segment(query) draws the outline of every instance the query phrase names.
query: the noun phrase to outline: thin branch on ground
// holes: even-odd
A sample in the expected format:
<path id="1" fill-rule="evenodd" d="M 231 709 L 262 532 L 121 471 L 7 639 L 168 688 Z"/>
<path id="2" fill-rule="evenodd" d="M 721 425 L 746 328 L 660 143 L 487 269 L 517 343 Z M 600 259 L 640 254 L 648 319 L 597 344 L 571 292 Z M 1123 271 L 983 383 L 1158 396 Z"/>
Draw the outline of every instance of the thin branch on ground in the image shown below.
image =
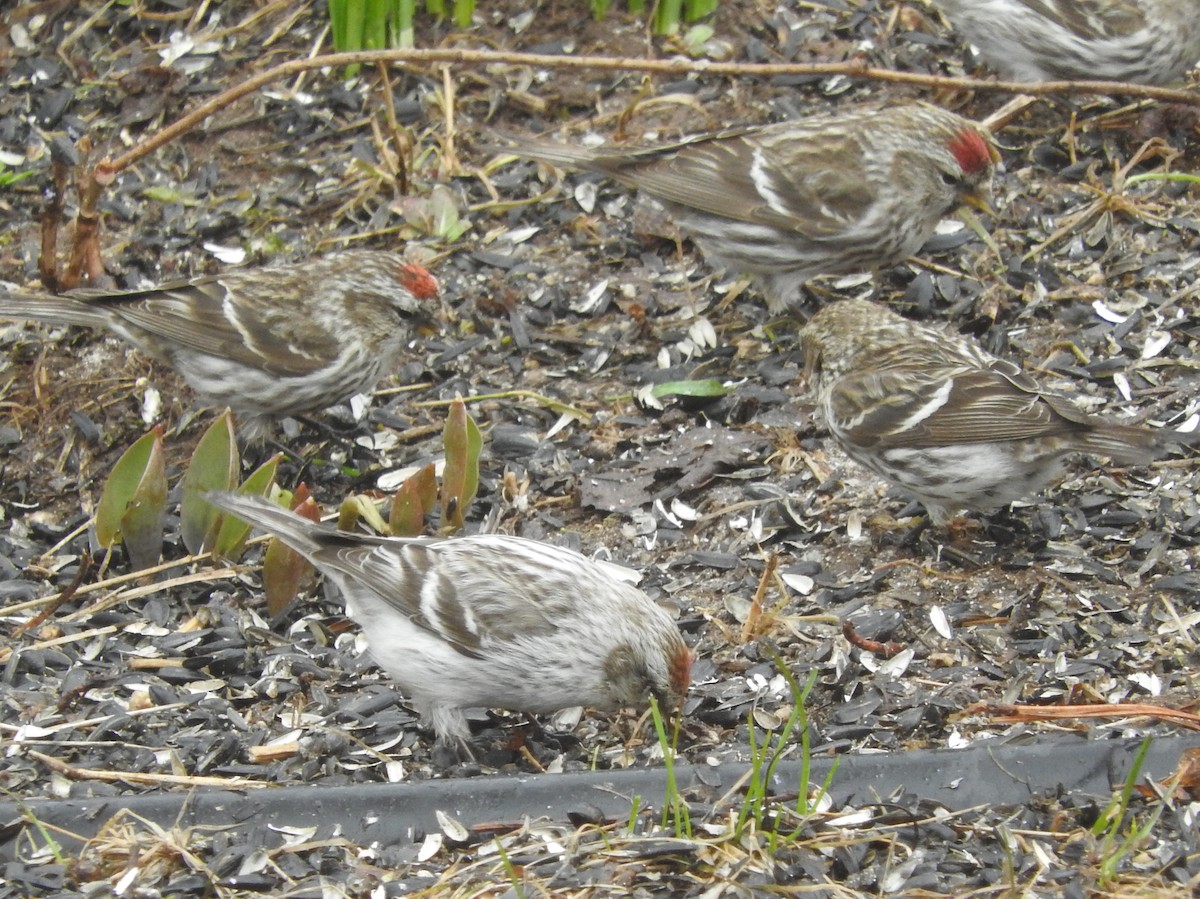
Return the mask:
<path id="1" fill-rule="evenodd" d="M 191 112 L 142 141 L 118 157 L 103 159 L 81 178 L 75 240 L 61 287 L 76 287 L 85 270 L 90 278 L 99 277 L 98 206 L 103 190 L 113 182 L 117 175 L 160 147 L 185 134 L 213 114 L 274 81 L 318 68 L 336 68 L 356 64 L 446 64 L 470 66 L 512 65 L 551 69 L 581 69 L 603 71 L 632 71 L 671 76 L 702 74 L 744 78 L 807 75 L 841 75 L 849 78 L 915 85 L 932 89 L 965 90 L 1033 95 L 1115 94 L 1174 103 L 1200 106 L 1200 92 L 1110 81 L 1057 81 L 1034 84 L 932 75 L 873 68 L 860 61 L 807 64 L 785 63 L 728 63 L 676 58 L 666 60 L 589 56 L 563 56 L 447 48 L 432 49 L 396 49 L 327 54 L 285 62 L 264 71 L 206 101 Z"/>

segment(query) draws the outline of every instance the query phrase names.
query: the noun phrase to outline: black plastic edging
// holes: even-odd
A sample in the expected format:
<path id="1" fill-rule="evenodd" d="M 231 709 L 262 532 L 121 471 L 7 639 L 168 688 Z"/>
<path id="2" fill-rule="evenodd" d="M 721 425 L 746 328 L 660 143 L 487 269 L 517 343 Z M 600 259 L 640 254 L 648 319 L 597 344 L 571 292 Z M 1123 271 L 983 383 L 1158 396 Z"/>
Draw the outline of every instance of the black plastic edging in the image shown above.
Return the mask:
<path id="1" fill-rule="evenodd" d="M 58 800 L 36 799 L 23 804 L 0 802 L 0 859 L 12 859 L 19 848 L 43 842 L 24 814 L 28 812 L 39 821 L 89 839 L 117 810 L 126 809 L 164 827 L 212 826 L 253 829 L 262 835 L 270 827 L 316 827 L 315 840 L 337 836 L 359 844 L 406 844 L 439 827 L 435 813 L 440 810 L 467 826 L 542 817 L 561 822 L 572 812 L 621 820 L 629 816 L 634 796 L 642 806 L 659 806 L 666 791 L 665 770 L 660 767 L 596 772 L 492 776 L 388 784 L 376 783 L 347 786 L 286 786 L 239 791 L 211 790 Z M 1034 795 L 1060 791 L 1107 800 L 1128 774 L 1141 740 L 1135 739 L 1090 740 L 1081 736 L 987 741 L 966 748 L 836 756 L 839 766 L 830 791 L 838 806 L 862 806 L 903 792 L 954 810 L 983 805 L 1001 807 L 1022 805 Z M 723 795 L 747 771 L 744 763 L 709 766 L 677 765 L 676 775 L 680 790 L 711 800 Z M 1185 749 L 1200 747 L 1200 733 L 1155 738 L 1141 776 L 1161 780 L 1171 777 Z M 783 794 L 796 793 L 800 763 L 790 759 L 779 765 L 773 790 Z M 833 765 L 833 756 L 812 759 L 811 780 L 819 784 Z M 56 832 L 65 852 L 77 848 Z"/>

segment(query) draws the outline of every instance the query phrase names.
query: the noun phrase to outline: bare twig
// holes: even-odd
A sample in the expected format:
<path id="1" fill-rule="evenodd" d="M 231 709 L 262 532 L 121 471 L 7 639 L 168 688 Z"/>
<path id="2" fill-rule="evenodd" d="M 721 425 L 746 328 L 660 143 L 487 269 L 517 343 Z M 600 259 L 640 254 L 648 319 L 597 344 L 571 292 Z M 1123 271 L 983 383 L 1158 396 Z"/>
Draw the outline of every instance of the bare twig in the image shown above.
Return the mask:
<path id="1" fill-rule="evenodd" d="M 884 658 L 889 659 L 899 654 L 904 648 L 904 644 L 892 641 L 882 642 L 867 638 L 858 633 L 853 623 L 847 620 L 843 622 L 842 627 L 843 636 L 851 645 Z"/>
<path id="2" fill-rule="evenodd" d="M 96 166 L 95 176 L 103 186 L 110 183 L 115 175 L 163 145 L 190 130 L 212 114 L 275 80 L 311 69 L 370 63 L 449 63 L 479 65 L 504 64 L 548 68 L 635 71 L 677 76 L 699 73 L 737 77 L 773 77 L 789 75 L 826 74 L 936 88 L 1000 92 L 1040 96 L 1066 94 L 1118 94 L 1200 106 L 1199 92 L 1110 81 L 1059 81 L 1034 84 L 928 75 L 873 68 L 858 62 L 807 64 L 772 64 L 722 63 L 684 59 L 654 60 L 614 57 L 581 56 L 577 57 L 441 48 L 437 49 L 400 49 L 336 53 L 285 62 L 265 71 L 216 96 L 115 159 L 105 159 Z"/>
<path id="3" fill-rule="evenodd" d="M 134 581 L 145 581 L 144 585 L 134 590 L 119 593 L 122 600 L 198 580 L 203 582 L 206 578 L 214 580 L 236 576 L 238 572 L 235 568 L 212 568 L 201 572 L 184 575 L 164 582 L 151 582 L 152 576 L 162 572 L 212 560 L 212 553 L 206 552 L 168 561 L 141 570 L 114 576 L 105 580 L 80 586 L 72 591 L 72 596 L 76 598 L 98 591 L 109 590 Z M 49 604 L 60 604 L 61 593 L 57 593 L 0 607 L 0 619 Z M 68 620 L 93 613 L 97 610 L 92 606 L 67 615 Z M 247 540 L 247 545 L 264 542 L 269 538 L 265 534 Z"/>
<path id="4" fill-rule="evenodd" d="M 779 561 L 779 554 L 772 553 L 768 558 L 742 628 L 741 639 L 743 643 L 747 642 L 754 636 L 760 633 L 759 629 L 763 612 L 762 606 L 768 587 L 772 583 Z"/>
<path id="5" fill-rule="evenodd" d="M 35 750 L 28 750 L 28 755 L 55 771 L 73 779 L 124 782 L 132 784 L 151 785 L 207 786 L 228 789 L 243 789 L 249 787 L 267 787 L 275 785 L 269 782 L 240 777 L 225 778 L 208 776 L 195 776 L 80 768 Z"/>
<path id="6" fill-rule="evenodd" d="M 1058 720 L 1080 718 L 1101 718 L 1112 719 L 1136 717 L 1147 717 L 1171 721 L 1193 730 L 1200 730 L 1200 715 L 1180 709 L 1145 703 L 1126 703 L 1042 706 L 979 703 L 966 710 L 967 714 L 985 714 L 998 723 L 1018 723 L 1042 720 Z"/>
<path id="7" fill-rule="evenodd" d="M 61 591 L 53 601 L 47 604 L 40 613 L 24 623 L 17 626 L 13 631 L 13 636 L 19 636 L 29 630 L 40 625 L 52 615 L 55 611 L 72 598 L 82 585 L 85 577 L 90 573 L 93 562 L 90 552 L 85 552 L 75 576 L 65 589 Z"/>
<path id="8" fill-rule="evenodd" d="M 61 225 L 65 197 L 70 171 L 65 161 L 52 158 L 50 185 L 46 194 L 46 202 L 41 221 L 41 254 L 39 262 L 39 273 L 42 283 L 49 289 L 55 291 L 60 290 L 59 275 L 57 268 L 57 244 L 58 232 Z"/>
<path id="9" fill-rule="evenodd" d="M 409 172 L 412 144 L 400 126 L 396 114 L 393 87 L 386 65 L 380 64 L 378 69 L 381 80 L 381 88 L 385 95 L 384 111 L 387 123 L 393 139 L 397 170 L 396 175 L 400 195 L 407 195 L 409 188 Z"/>
<path id="10" fill-rule="evenodd" d="M 74 247 L 62 286 L 76 286 L 83 271 L 94 277 L 101 271 L 98 238 L 98 203 L 102 190 L 113 182 L 117 174 L 166 144 L 188 132 L 215 113 L 272 82 L 318 68 L 333 68 L 356 64 L 444 64 L 477 66 L 506 65 L 542 68 L 611 71 L 633 71 L 672 76 L 703 74 L 743 78 L 806 75 L 840 75 L 851 78 L 916 85 L 928 88 L 1023 94 L 1033 96 L 1085 94 L 1116 94 L 1200 106 L 1199 92 L 1110 81 L 1058 81 L 1035 84 L 929 75 L 869 67 L 861 61 L 811 64 L 728 63 L 676 58 L 666 60 L 589 56 L 561 56 L 448 48 L 429 49 L 391 49 L 328 54 L 285 62 L 262 72 L 204 102 L 194 110 L 117 157 L 101 159 L 82 181 Z"/>

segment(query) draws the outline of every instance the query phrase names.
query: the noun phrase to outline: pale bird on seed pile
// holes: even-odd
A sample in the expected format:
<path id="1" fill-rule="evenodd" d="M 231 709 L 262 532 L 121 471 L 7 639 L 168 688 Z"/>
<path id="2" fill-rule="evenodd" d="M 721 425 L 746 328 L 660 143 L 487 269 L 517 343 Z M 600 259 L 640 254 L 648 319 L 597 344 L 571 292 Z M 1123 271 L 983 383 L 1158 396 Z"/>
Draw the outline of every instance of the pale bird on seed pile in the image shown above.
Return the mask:
<path id="1" fill-rule="evenodd" d="M 213 504 L 276 536 L 306 558 L 340 589 L 349 615 L 366 633 L 372 656 L 399 685 L 443 745 L 465 751 L 470 736 L 464 708 L 498 708 L 542 714 L 580 705 L 601 709 L 644 706 L 653 696 L 667 715 L 679 709 L 689 685 L 692 657 L 672 616 L 611 569 L 570 550 L 526 538 L 498 535 L 427 538 L 379 537 L 333 530 L 313 523 L 258 497 L 221 493 L 207 496 Z"/>

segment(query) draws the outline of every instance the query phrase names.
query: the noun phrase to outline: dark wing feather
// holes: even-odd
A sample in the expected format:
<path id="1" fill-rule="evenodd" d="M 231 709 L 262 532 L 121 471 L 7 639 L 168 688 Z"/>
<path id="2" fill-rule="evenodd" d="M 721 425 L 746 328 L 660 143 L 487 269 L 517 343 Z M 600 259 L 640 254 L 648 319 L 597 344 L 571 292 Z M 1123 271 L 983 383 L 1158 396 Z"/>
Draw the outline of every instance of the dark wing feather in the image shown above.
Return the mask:
<path id="1" fill-rule="evenodd" d="M 322 547 L 313 557 L 314 563 L 323 570 L 336 572 L 353 581 L 365 592 L 369 592 L 416 625 L 449 644 L 466 656 L 480 658 L 481 641 L 477 632 L 463 616 L 453 586 L 441 577 L 430 548 L 437 540 L 416 538 L 400 546 L 383 538 L 324 532 L 321 537 Z"/>
<path id="2" fill-rule="evenodd" d="M 315 327 L 309 317 L 297 315 L 279 298 L 313 290 L 313 286 L 292 273 L 278 269 L 267 279 L 259 273 L 231 273 L 218 277 L 168 284 L 152 289 L 110 295 L 88 290 L 72 292 L 71 297 L 106 306 L 131 326 L 164 342 L 169 350 L 172 343 L 286 377 L 306 375 L 324 368 L 340 351 L 335 336 Z M 237 304 L 227 304 L 231 290 L 237 295 Z"/>
<path id="3" fill-rule="evenodd" d="M 740 221 L 800 232 L 815 238 L 837 235 L 860 218 L 875 198 L 865 179 L 850 174 L 858 169 L 849 160 L 861 156 L 861 148 L 851 138 L 824 134 L 820 145 L 815 147 L 789 122 L 786 139 L 776 137 L 781 129 L 771 128 L 727 132 L 682 144 L 650 161 L 633 157 L 624 167 L 607 166 L 601 170 L 661 200 Z M 760 165 L 762 158 L 773 160 L 773 165 Z"/>
<path id="4" fill-rule="evenodd" d="M 553 555 L 569 552 L 552 546 L 528 545 L 523 551 L 505 547 L 503 538 L 417 538 L 400 545 L 377 538 L 329 534 L 316 563 L 350 578 L 420 627 L 439 637 L 467 656 L 480 657 L 491 647 L 555 632 L 574 612 L 586 573 L 575 554 L 566 555 L 567 565 L 555 565 Z M 549 556 L 541 567 L 528 556 L 535 551 Z"/>
<path id="5" fill-rule="evenodd" d="M 876 199 L 863 178 L 849 174 L 858 169 L 850 161 L 861 157 L 863 150 L 851 137 L 824 133 L 817 147 L 794 122 L 774 126 L 733 128 L 653 148 L 593 150 L 529 138 L 509 151 L 557 164 L 600 173 L 667 203 L 744 222 L 797 231 L 815 238 L 839 234 Z M 755 165 L 755 152 L 760 149 L 777 162 L 767 170 Z M 776 199 L 775 206 L 761 191 L 762 184 L 756 178 L 762 179 Z"/>
<path id="6" fill-rule="evenodd" d="M 1068 419 L 1043 397 L 1029 378 L 990 369 L 961 368 L 924 377 L 913 371 L 889 371 L 843 376 L 831 388 L 829 404 L 834 426 L 840 427 L 854 444 L 881 448 L 921 448 L 1067 435 L 1079 430 L 1078 419 Z"/>

